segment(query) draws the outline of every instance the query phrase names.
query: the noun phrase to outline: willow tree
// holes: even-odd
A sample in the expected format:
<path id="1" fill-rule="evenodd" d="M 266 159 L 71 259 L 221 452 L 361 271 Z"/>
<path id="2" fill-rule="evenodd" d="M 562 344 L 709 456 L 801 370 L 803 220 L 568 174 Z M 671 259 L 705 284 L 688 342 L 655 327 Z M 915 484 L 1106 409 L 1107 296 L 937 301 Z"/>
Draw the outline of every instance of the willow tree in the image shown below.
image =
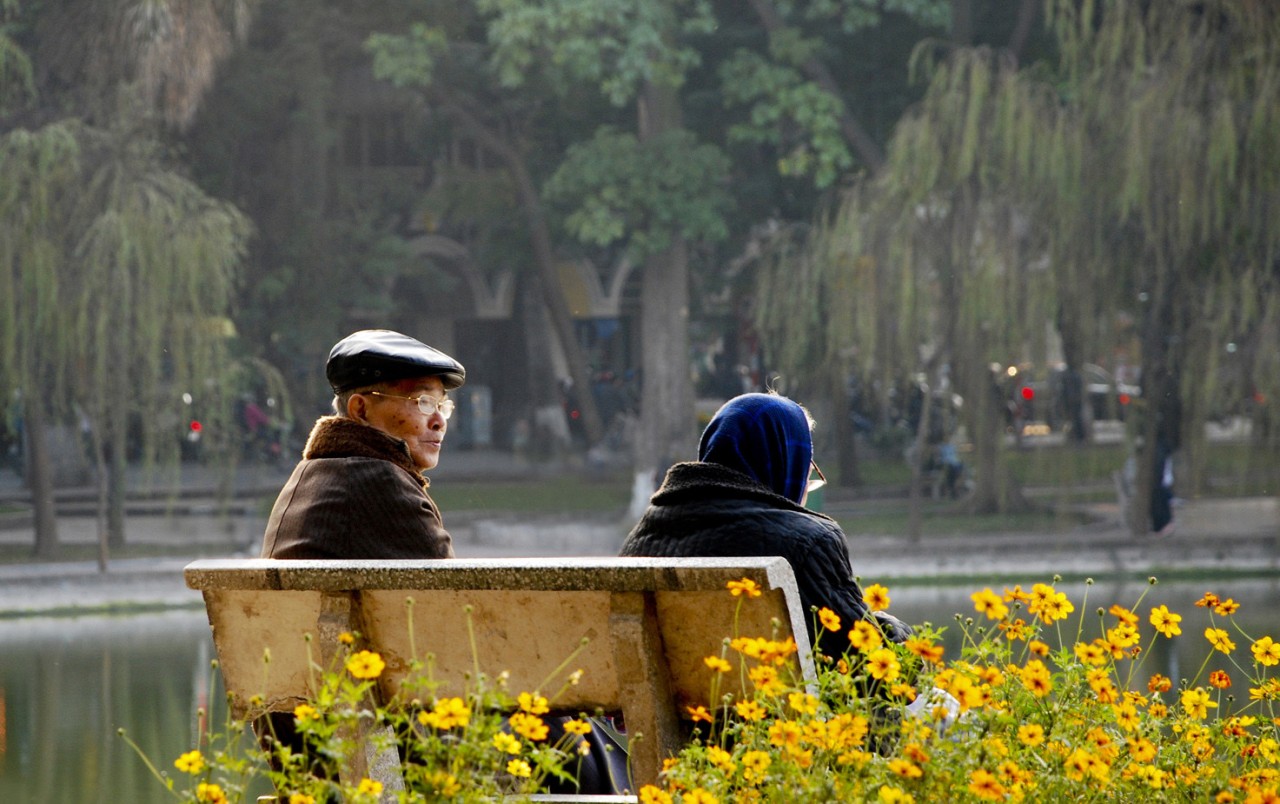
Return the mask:
<path id="1" fill-rule="evenodd" d="M 1149 4 L 1053 0 L 1047 14 L 1062 55 L 1058 68 L 1023 70 L 985 50 L 957 49 L 933 66 L 921 61 L 932 77 L 924 100 L 896 129 L 885 170 L 852 190 L 841 212 L 807 245 L 812 281 L 787 283 L 785 266 L 778 266 L 771 281 L 792 315 L 777 326 L 782 339 L 833 355 L 856 347 L 864 365 L 881 371 L 894 360 L 919 372 L 946 364 L 961 395 L 975 448 L 977 484 L 971 505 L 978 510 L 1005 509 L 1019 499 L 1002 466 L 999 416 L 987 363 L 1039 352 L 1047 322 L 1058 324 L 1073 358 L 1110 345 L 1100 333 L 1120 314 L 1137 317 L 1142 341 L 1143 424 L 1134 528 L 1145 531 L 1157 440 L 1187 435 L 1192 448 L 1203 436 L 1204 402 L 1218 349 L 1228 333 L 1275 331 L 1276 312 L 1277 216 L 1280 142 L 1275 99 L 1280 82 L 1279 8 L 1246 0 Z M 1273 389 L 1276 382 L 1264 347 L 1254 374 L 1260 386 Z M 822 307 L 841 309 L 811 337 Z"/>
<path id="2" fill-rule="evenodd" d="M 774 260 L 761 291 L 777 300 L 761 321 L 785 349 L 808 349 L 817 365 L 833 365 L 847 356 L 879 387 L 888 389 L 907 376 L 923 389 L 925 405 L 949 385 L 964 398 L 963 417 L 974 445 L 975 487 L 968 503 L 977 511 L 1009 510 L 1025 504 L 1003 461 L 1003 409 L 991 365 L 1022 356 L 1044 336 L 1044 320 L 1054 297 L 1029 218 L 1039 199 L 1018 188 L 1029 160 L 1010 145 L 1021 130 L 1043 131 L 1042 98 L 1019 83 L 1013 62 L 988 49 L 960 49 L 930 68 L 932 77 L 921 103 L 898 123 L 882 170 L 853 188 L 833 216 L 810 236 L 799 261 L 805 268 L 796 276 L 793 259 Z M 920 448 L 930 411 L 924 409 L 916 439 Z M 918 478 L 923 449 L 916 449 L 913 467 Z"/>
<path id="3" fill-rule="evenodd" d="M 1062 48 L 1064 138 L 1049 161 L 1044 182 L 1053 189 L 1054 265 L 1063 287 L 1089 286 L 1122 289 L 1093 300 L 1107 309 L 1130 312 L 1137 320 L 1141 349 L 1141 431 L 1137 440 L 1138 478 L 1132 524 L 1137 533 L 1148 529 L 1152 483 L 1164 450 L 1185 446 L 1192 490 L 1200 482 L 1208 398 L 1218 389 L 1218 364 L 1229 341 L 1274 337 L 1280 312 L 1280 178 L 1280 58 L 1280 6 L 1248 0 L 1141 4 L 1052 0 L 1048 16 Z M 1251 372 L 1261 392 L 1274 392 L 1280 382 L 1272 356 L 1275 342 L 1263 340 Z"/>
<path id="4" fill-rule="evenodd" d="M 225 312 L 233 274 L 248 235 L 248 224 L 232 206 L 211 199 L 183 175 L 164 144 L 154 114 L 186 99 L 184 79 L 170 79 L 167 92 L 149 91 L 146 76 L 152 53 L 144 48 L 108 94 L 114 103 L 76 102 L 83 85 L 45 99 L 37 82 L 28 82 L 26 96 L 8 109 L 0 134 L 0 242 L 0 393 L 22 395 L 27 421 L 32 466 L 47 465 L 42 420 L 76 415 L 88 425 L 98 470 L 101 564 L 105 566 L 108 544 L 122 544 L 126 457 L 129 446 L 139 446 L 147 458 L 176 454 L 174 403 L 183 390 L 196 388 L 213 399 L 220 393 L 225 326 L 218 323 Z M 35 11 L 26 28 L 36 32 L 42 54 L 65 52 L 78 35 L 83 56 L 100 51 L 92 44 L 112 32 L 74 18 L 79 27 L 67 30 L 68 13 L 98 14 L 108 5 L 128 31 L 150 31 L 152 46 L 201 19 L 164 17 L 172 25 L 138 29 L 140 14 L 199 10 L 210 3 L 72 3 Z M 37 554 L 48 555 L 57 547 L 50 485 L 36 476 L 33 491 L 37 515 Z M 81 114 L 43 125 L 24 125 L 70 109 Z M 175 72 L 197 54 L 169 52 Z"/>

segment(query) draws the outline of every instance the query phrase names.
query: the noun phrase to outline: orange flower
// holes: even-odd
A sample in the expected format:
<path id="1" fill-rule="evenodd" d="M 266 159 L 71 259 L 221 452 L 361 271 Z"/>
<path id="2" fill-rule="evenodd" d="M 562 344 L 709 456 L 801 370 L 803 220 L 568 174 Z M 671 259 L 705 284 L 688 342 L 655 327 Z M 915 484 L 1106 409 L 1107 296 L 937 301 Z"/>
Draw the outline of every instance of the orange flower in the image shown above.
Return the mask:
<path id="1" fill-rule="evenodd" d="M 865 589 L 863 597 L 865 602 L 871 611 L 880 611 L 887 610 L 890 605 L 890 599 L 887 588 L 879 584 L 872 584 Z"/>
<path id="2" fill-rule="evenodd" d="M 824 629 L 829 632 L 838 632 L 841 627 L 841 621 L 839 616 L 829 608 L 824 607 L 819 609 L 818 614 L 819 621 Z"/>
<path id="3" fill-rule="evenodd" d="M 1230 677 L 1225 671 L 1219 670 L 1215 670 L 1210 675 L 1208 681 L 1210 685 L 1218 689 L 1226 689 L 1230 688 L 1232 683 Z"/>
<path id="4" fill-rule="evenodd" d="M 685 708 L 694 722 L 704 721 L 708 723 L 714 723 L 714 718 L 704 705 L 699 705 L 695 707 L 689 706 Z"/>
<path id="5" fill-rule="evenodd" d="M 744 595 L 753 598 L 761 596 L 762 592 L 757 583 L 747 577 L 739 581 L 728 581 L 727 587 L 734 597 Z"/>

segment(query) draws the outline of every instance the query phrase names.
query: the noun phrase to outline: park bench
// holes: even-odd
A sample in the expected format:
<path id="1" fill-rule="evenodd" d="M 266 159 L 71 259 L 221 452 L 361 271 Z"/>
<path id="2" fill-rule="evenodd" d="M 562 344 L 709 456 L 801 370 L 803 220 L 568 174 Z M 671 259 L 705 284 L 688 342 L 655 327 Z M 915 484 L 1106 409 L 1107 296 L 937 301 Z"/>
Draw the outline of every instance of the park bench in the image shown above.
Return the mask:
<path id="1" fill-rule="evenodd" d="M 340 633 L 360 633 L 363 646 L 380 653 L 387 663 L 376 688 L 383 701 L 395 697 L 413 655 L 431 655 L 440 695 L 457 694 L 478 668 L 492 676 L 506 670 L 512 691 L 533 691 L 587 638 L 572 667 L 584 670 L 580 683 L 567 687 L 555 704 L 558 710 L 621 712 L 629 736 L 633 788 L 656 782 L 664 758 L 677 753 L 688 738 L 688 707 L 719 705 L 709 699 L 711 674 L 703 658 L 720 654 L 724 640 L 733 635 L 796 639 L 798 670 L 810 681 L 814 673 L 794 574 L 782 558 L 533 558 L 472 560 L 326 561 L 227 559 L 197 560 L 184 569 L 187 586 L 202 591 L 233 715 L 246 719 L 271 711 L 290 711 L 312 692 L 306 633 L 311 635 L 313 659 L 326 667 L 341 650 Z M 389 791 L 398 785 L 399 769 L 395 751 L 365 757 L 343 773 L 380 779 Z M 743 606 L 734 631 L 738 599 L 727 591 L 728 581 L 752 579 L 764 593 Z M 739 674 L 727 674 L 719 692 L 738 692 Z M 467 627 L 474 629 L 475 656 Z"/>

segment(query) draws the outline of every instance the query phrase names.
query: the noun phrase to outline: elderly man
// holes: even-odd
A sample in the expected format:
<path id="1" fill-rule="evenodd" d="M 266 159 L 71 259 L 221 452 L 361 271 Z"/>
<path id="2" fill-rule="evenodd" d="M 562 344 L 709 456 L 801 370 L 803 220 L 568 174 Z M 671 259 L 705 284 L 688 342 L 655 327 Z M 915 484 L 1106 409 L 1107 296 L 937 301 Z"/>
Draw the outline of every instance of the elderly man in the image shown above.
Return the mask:
<path id="1" fill-rule="evenodd" d="M 321 417 L 314 425 L 300 461 L 280 493 L 270 514 L 261 552 L 262 557 L 289 559 L 350 559 L 453 558 L 452 539 L 444 527 L 439 509 L 428 493 L 429 480 L 421 474 L 436 466 L 454 404 L 446 395 L 465 382 L 465 368 L 453 358 L 406 335 L 387 330 L 362 330 L 345 337 L 331 349 L 325 374 L 335 394 L 334 415 Z"/>

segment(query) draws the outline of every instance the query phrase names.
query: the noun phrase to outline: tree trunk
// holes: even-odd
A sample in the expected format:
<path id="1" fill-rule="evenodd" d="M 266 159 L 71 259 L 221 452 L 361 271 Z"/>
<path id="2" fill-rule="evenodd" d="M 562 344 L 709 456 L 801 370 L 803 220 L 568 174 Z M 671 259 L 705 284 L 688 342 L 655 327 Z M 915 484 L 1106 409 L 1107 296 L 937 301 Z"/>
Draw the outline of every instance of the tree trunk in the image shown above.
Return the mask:
<path id="1" fill-rule="evenodd" d="M 1083 371 L 1083 349 L 1077 326 L 1067 313 L 1065 307 L 1059 307 L 1057 327 L 1061 337 L 1065 367 L 1062 375 L 1061 396 L 1061 407 L 1065 420 L 1065 435 L 1068 442 L 1080 444 L 1090 441 L 1091 435 L 1086 409 L 1088 398 Z"/>
<path id="2" fill-rule="evenodd" d="M 922 385 L 922 396 L 919 418 L 912 448 L 910 465 L 911 473 L 907 532 L 909 544 L 917 544 L 921 537 L 923 506 L 922 500 L 924 469 L 928 446 L 929 419 L 932 414 L 932 390 L 933 372 L 929 370 Z"/>
<path id="3" fill-rule="evenodd" d="M 1180 446 L 1181 406 L 1179 375 L 1181 356 L 1177 308 L 1176 267 L 1157 262 L 1158 273 L 1143 322 L 1141 384 L 1143 417 L 1138 430 L 1141 436 L 1136 451 L 1136 480 L 1131 499 L 1130 526 L 1134 536 L 1141 536 L 1159 528 L 1162 523 L 1153 523 L 1153 512 L 1157 510 L 1165 458 L 1171 459 Z"/>
<path id="4" fill-rule="evenodd" d="M 43 558 L 53 557 L 57 551 L 58 539 L 51 461 L 47 438 L 44 410 L 39 401 L 31 395 L 24 395 L 24 413 L 26 440 L 27 480 L 31 492 L 35 531 L 34 555 Z"/>
<path id="5" fill-rule="evenodd" d="M 573 329 L 571 313 L 560 287 L 551 236 L 538 189 L 534 183 L 520 151 L 488 127 L 457 99 L 437 89 L 433 94 L 480 144 L 500 159 L 514 181 L 530 232 L 534 258 L 547 311 L 562 348 L 569 369 L 571 382 L 577 390 L 584 431 L 590 446 L 604 437 L 604 427 L 593 397 L 586 360 Z"/>
<path id="6" fill-rule="evenodd" d="M 641 298 L 642 375 L 639 426 L 632 508 L 640 507 L 641 495 L 646 499 L 670 463 L 693 458 L 695 419 L 688 351 L 689 277 L 687 248 L 683 238 L 676 236 L 665 251 L 647 258 L 643 267 Z M 639 99 L 639 136 L 642 143 L 681 125 L 681 117 L 675 88 L 650 82 Z"/>
<path id="7" fill-rule="evenodd" d="M 833 401 L 834 434 L 837 450 L 838 485 L 843 488 L 853 488 L 862 484 L 857 448 L 857 435 L 853 420 L 853 406 L 848 379 L 849 368 L 845 367 L 843 371 L 832 372 L 830 376 L 831 387 L 830 397 Z"/>

